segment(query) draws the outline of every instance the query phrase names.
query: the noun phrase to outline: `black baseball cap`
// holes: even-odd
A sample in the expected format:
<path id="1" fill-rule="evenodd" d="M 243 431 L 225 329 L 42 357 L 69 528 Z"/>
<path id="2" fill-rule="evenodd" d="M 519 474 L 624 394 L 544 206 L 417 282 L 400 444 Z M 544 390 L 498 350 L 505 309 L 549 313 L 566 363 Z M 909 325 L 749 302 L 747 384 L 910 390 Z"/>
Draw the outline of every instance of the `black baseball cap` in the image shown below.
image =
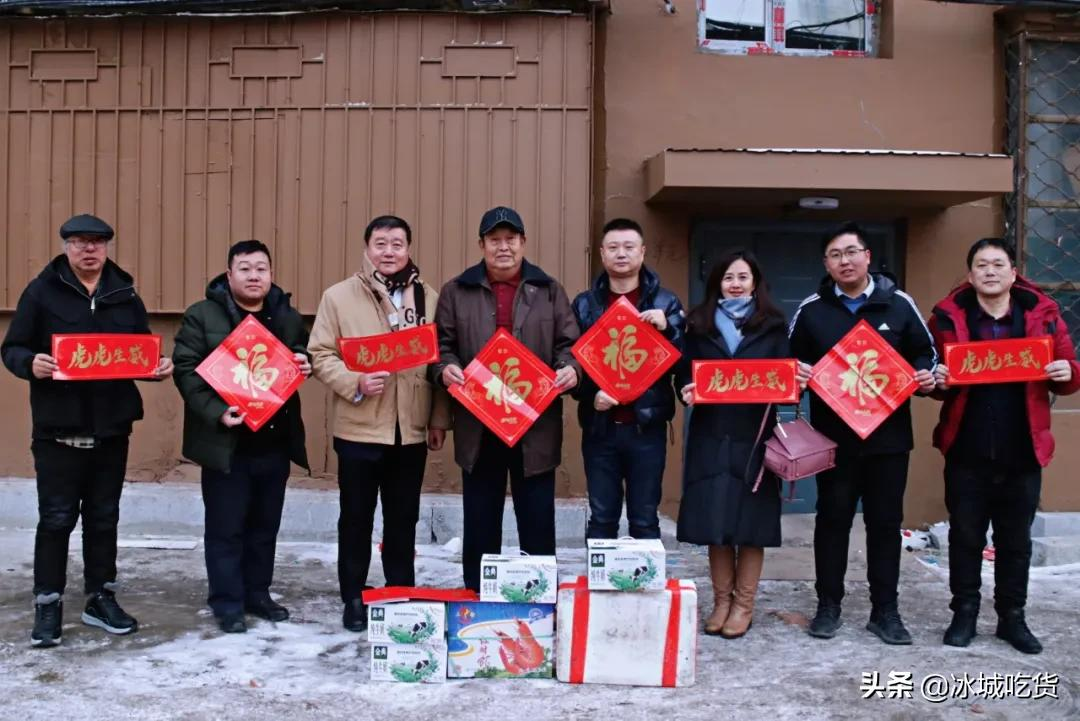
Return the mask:
<path id="1" fill-rule="evenodd" d="M 504 225 L 523 235 L 525 234 L 524 224 L 520 216 L 514 209 L 504 206 L 498 206 L 485 212 L 481 220 L 479 228 L 479 236 L 482 237 L 496 228 L 497 226 Z"/>
<path id="2" fill-rule="evenodd" d="M 103 238 L 107 241 L 114 237 L 113 228 L 101 219 L 89 214 L 80 214 L 72 217 L 61 226 L 59 232 L 61 238 L 65 240 L 72 236 L 79 235 L 97 236 Z"/>

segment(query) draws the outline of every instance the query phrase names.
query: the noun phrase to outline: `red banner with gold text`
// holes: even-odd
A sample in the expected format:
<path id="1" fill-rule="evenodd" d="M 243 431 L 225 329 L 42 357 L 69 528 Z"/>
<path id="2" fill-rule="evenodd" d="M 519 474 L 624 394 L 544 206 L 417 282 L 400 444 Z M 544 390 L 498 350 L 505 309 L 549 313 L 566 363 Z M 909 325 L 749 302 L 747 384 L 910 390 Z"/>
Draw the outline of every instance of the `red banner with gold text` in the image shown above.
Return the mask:
<path id="1" fill-rule="evenodd" d="M 433 363 L 439 361 L 439 353 L 435 324 L 425 324 L 389 333 L 362 337 L 339 338 L 337 342 L 342 359 L 349 370 L 366 373 L 385 371 L 394 373 L 414 367 Z"/>
<path id="2" fill-rule="evenodd" d="M 796 374 L 797 361 L 793 359 L 771 359 L 767 360 L 726 360 L 692 361 L 692 380 L 695 384 L 694 403 L 777 403 L 786 404 L 798 402 L 799 390 Z"/>
<path id="3" fill-rule="evenodd" d="M 944 364 L 949 368 L 949 385 L 960 385 L 1038 381 L 1047 379 L 1045 366 L 1053 360 L 1053 344 L 1051 336 L 954 343 L 946 343 L 944 347 Z"/>
<path id="4" fill-rule="evenodd" d="M 52 375 L 53 380 L 98 380 L 152 378 L 160 360 L 161 339 L 159 335 L 114 333 L 110 334 L 53 334 L 51 344 L 51 354 L 59 367 Z"/>

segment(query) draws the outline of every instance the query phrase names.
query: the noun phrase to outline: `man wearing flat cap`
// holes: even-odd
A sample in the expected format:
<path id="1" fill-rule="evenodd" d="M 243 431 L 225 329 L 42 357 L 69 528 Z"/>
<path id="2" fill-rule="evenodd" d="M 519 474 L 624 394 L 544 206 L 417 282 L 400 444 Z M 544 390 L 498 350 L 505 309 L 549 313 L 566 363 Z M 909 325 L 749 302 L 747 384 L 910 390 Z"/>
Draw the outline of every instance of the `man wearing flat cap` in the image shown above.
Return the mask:
<path id="1" fill-rule="evenodd" d="M 32 452 L 35 464 L 39 514 L 34 555 L 35 620 L 30 644 L 40 647 L 56 646 L 61 640 L 63 594 L 65 590 L 69 537 L 81 515 L 86 603 L 81 621 L 116 635 L 136 631 L 137 623 L 115 600 L 119 503 L 125 475 L 129 438 L 134 421 L 143 418 L 142 400 L 132 380 L 53 381 L 58 365 L 50 353 L 53 333 L 150 333 L 147 312 L 134 287 L 133 278 L 107 257 L 107 245 L 114 233 L 109 225 L 93 215 L 77 215 L 60 226 L 63 249 L 23 291 L 0 350 L 5 365 L 13 374 L 29 381 L 32 422 Z M 162 357 L 154 371 L 157 381 L 172 374 L 172 360 Z"/>
<path id="2" fill-rule="evenodd" d="M 463 370 L 500 328 L 509 332 L 556 372 L 556 385 L 562 393 L 576 387 L 581 372 L 570 351 L 580 332 L 563 286 L 539 268 L 525 260 L 526 236 L 523 221 L 515 210 L 501 206 L 485 212 L 480 223 L 478 241 L 483 260 L 442 286 L 436 312 L 441 359 L 431 367 L 434 378 L 446 387 L 464 382 Z M 561 399 L 556 399 L 512 449 L 487 429 L 477 417 L 460 407 L 454 415 L 455 460 L 463 470 L 463 508 L 464 518 L 463 565 L 465 586 L 479 591 L 481 555 L 501 552 L 502 520 L 507 480 L 509 474 L 521 550 L 534 555 L 555 555 L 554 493 L 556 468 L 560 464 L 563 424 Z"/>

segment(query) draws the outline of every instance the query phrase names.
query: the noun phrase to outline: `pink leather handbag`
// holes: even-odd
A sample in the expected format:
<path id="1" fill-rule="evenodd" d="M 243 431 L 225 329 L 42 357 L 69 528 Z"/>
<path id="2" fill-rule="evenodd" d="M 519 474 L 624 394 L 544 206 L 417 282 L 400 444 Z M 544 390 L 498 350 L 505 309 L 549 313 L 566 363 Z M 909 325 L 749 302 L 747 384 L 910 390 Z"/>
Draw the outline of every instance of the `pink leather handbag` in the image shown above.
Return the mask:
<path id="1" fill-rule="evenodd" d="M 782 424 L 777 413 L 773 435 L 765 441 L 765 455 L 763 464 L 755 481 L 753 492 L 757 491 L 766 468 L 780 479 L 793 483 L 789 490 L 793 494 L 794 481 L 834 468 L 837 444 L 813 428 L 797 408 L 795 420 Z M 762 436 L 770 415 L 768 409 L 764 415 L 758 441 Z"/>

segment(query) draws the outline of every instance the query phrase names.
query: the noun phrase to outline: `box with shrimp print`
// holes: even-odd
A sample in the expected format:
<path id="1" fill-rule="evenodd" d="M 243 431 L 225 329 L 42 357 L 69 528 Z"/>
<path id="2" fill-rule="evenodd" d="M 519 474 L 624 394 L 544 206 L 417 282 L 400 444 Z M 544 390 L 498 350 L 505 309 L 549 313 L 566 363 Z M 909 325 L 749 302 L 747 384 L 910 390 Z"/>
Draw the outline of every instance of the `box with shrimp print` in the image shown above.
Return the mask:
<path id="1" fill-rule="evenodd" d="M 465 602 L 452 602 L 448 605 L 447 636 L 448 655 L 447 672 L 449 678 L 554 678 L 555 605 L 549 604 L 486 602 L 469 601 Z"/>

